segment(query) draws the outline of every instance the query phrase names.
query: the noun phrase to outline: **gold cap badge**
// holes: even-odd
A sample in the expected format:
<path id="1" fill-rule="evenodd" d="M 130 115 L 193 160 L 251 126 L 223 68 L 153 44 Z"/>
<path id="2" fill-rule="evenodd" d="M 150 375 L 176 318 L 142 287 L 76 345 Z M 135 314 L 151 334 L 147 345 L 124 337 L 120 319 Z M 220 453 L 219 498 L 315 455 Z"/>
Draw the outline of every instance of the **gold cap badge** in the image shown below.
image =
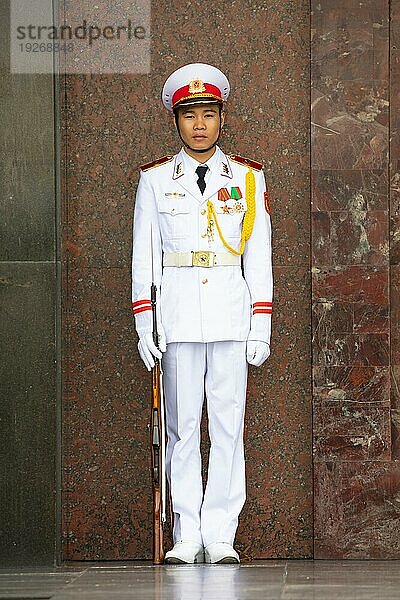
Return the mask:
<path id="1" fill-rule="evenodd" d="M 189 86 L 189 93 L 193 94 L 196 93 L 201 93 L 207 90 L 206 89 L 206 88 L 203 81 L 199 79 L 194 79 L 190 81 Z"/>

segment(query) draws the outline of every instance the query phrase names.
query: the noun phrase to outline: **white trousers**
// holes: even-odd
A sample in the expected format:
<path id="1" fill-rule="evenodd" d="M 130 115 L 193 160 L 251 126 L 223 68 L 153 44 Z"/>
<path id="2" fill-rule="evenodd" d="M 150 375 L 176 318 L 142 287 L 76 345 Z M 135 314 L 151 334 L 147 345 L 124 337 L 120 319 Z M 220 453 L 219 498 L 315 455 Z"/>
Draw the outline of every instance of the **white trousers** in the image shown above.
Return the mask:
<path id="1" fill-rule="evenodd" d="M 233 544 L 238 523 L 238 517 L 245 500 L 245 470 L 243 440 L 243 433 L 247 378 L 246 341 L 220 341 L 207 343 L 191 342 L 169 343 L 162 359 L 168 441 L 167 446 L 166 467 L 174 517 L 173 537 L 175 542 L 180 540 L 197 542 L 205 546 L 216 541 Z M 200 426 L 204 394 L 206 395 L 210 439 L 211 443 L 207 481 L 204 494 L 201 475 Z"/>

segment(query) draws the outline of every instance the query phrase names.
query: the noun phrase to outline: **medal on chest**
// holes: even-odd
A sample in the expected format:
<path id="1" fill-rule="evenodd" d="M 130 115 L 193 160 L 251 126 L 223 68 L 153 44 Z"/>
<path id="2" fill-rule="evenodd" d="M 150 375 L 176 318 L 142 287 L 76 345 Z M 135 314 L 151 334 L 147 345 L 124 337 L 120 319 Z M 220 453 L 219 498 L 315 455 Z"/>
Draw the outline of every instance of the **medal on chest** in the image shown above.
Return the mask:
<path id="1" fill-rule="evenodd" d="M 242 193 L 239 187 L 236 186 L 231 188 L 230 192 L 227 188 L 221 188 L 218 192 L 218 201 L 223 204 L 220 204 L 220 207 L 223 213 L 228 214 L 234 214 L 240 212 L 244 212 L 244 204 L 240 201 L 242 198 Z"/>

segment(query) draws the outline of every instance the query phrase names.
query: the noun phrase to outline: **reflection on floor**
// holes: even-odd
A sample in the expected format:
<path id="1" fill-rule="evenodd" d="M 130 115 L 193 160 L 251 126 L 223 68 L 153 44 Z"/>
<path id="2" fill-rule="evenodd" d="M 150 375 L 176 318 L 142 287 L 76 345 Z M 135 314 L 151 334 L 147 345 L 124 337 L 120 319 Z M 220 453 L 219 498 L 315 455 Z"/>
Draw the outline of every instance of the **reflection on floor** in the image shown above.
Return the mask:
<path id="1" fill-rule="evenodd" d="M 400 561 L 352 561 L 272 560 L 240 565 L 193 565 L 154 567 L 148 563 L 131 562 L 127 563 L 70 563 L 62 567 L 51 570 L 40 569 L 0 570 L 0 600 L 10 599 L 29 600 L 49 599 L 56 600 L 86 599 L 105 600 L 256 600 L 400 600 Z"/>

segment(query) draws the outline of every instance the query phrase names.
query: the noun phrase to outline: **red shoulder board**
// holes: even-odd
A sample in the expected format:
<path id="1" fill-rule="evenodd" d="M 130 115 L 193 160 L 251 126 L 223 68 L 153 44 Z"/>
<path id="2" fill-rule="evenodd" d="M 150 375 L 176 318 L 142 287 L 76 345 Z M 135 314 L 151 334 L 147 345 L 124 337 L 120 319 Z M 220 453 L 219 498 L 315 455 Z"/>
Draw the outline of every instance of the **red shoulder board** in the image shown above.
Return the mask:
<path id="1" fill-rule="evenodd" d="M 141 171 L 146 171 L 155 167 L 159 166 L 168 162 L 172 161 L 174 157 L 172 156 L 164 156 L 164 157 L 157 159 L 156 160 L 146 164 L 140 166 Z"/>
<path id="2" fill-rule="evenodd" d="M 229 158 L 235 162 L 239 163 L 246 166 L 250 167 L 256 170 L 261 170 L 263 165 L 260 163 L 256 161 L 237 155 L 229 155 Z"/>

